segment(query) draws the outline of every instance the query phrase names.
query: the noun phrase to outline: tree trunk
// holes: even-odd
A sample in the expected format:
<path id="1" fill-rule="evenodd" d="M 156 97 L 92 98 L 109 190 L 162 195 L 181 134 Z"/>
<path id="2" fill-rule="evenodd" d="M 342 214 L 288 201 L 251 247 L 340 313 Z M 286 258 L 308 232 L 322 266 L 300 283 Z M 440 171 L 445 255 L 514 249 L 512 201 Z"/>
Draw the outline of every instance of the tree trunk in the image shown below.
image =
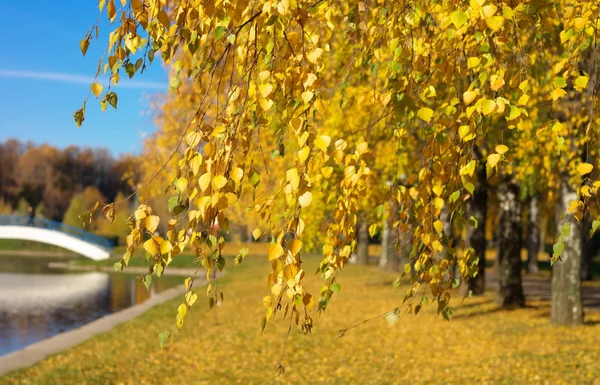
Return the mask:
<path id="1" fill-rule="evenodd" d="M 499 288 L 497 300 L 498 304 L 503 307 L 521 307 L 525 305 L 525 300 L 522 287 L 521 268 L 522 270 L 521 253 L 522 229 L 520 203 L 518 199 L 518 187 L 513 184 L 503 183 L 499 188 L 498 194 L 499 204 L 499 228 L 498 251 L 497 253 L 499 262 Z"/>
<path id="2" fill-rule="evenodd" d="M 590 218 L 589 213 L 585 213 L 581 224 L 582 230 L 582 240 L 581 275 L 581 279 L 587 281 L 592 280 L 592 265 L 593 253 L 592 242 L 589 236 L 592 226 Z"/>
<path id="3" fill-rule="evenodd" d="M 367 222 L 363 222 L 359 225 L 358 238 L 357 261 L 358 264 L 364 265 L 368 265 L 369 254 L 368 253 L 369 235 Z"/>
<path id="4" fill-rule="evenodd" d="M 527 269 L 528 273 L 535 274 L 539 272 L 538 263 L 538 254 L 540 247 L 539 209 L 539 199 L 536 194 L 529 199 L 529 211 L 527 233 L 527 248 L 528 256 Z"/>
<path id="5" fill-rule="evenodd" d="M 474 248 L 475 254 L 479 258 L 478 265 L 478 272 L 476 276 L 471 278 L 468 283 L 468 287 L 473 295 L 483 295 L 485 290 L 485 272 L 486 262 L 485 257 L 486 247 L 485 230 L 487 207 L 487 189 L 485 185 L 485 178 L 482 182 L 480 178 L 478 187 L 474 191 L 472 199 L 468 203 L 468 215 L 474 217 L 478 223 L 476 228 L 470 225 L 467 226 L 467 247 Z"/>
<path id="6" fill-rule="evenodd" d="M 563 176 L 561 183 L 561 192 L 556 209 L 556 213 L 558 228 L 558 234 L 561 234 L 564 225 L 570 225 L 570 230 L 564 241 L 564 250 L 559 260 L 555 262 L 552 268 L 552 291 L 551 322 L 564 325 L 575 325 L 583 323 L 583 316 L 582 297 L 580 276 L 581 272 L 582 236 L 581 226 L 571 213 L 566 212 L 570 202 L 577 199 L 577 194 L 568 183 L 568 176 Z"/>
<path id="7" fill-rule="evenodd" d="M 392 238 L 390 232 L 390 219 L 388 218 L 384 223 L 381 239 L 381 252 L 379 262 L 379 268 L 385 271 L 388 269 L 388 264 L 389 260 L 388 256 L 390 239 Z"/>

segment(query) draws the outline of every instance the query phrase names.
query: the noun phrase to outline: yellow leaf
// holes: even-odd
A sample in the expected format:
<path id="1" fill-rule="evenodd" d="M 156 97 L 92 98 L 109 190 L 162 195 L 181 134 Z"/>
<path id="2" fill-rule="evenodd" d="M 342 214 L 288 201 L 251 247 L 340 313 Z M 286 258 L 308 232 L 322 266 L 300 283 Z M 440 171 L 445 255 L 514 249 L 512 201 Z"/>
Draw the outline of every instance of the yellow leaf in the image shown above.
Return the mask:
<path id="1" fill-rule="evenodd" d="M 270 295 L 263 297 L 263 304 L 265 308 L 266 309 L 270 308 L 272 304 L 272 297 Z"/>
<path id="2" fill-rule="evenodd" d="M 495 15 L 498 9 L 497 5 L 491 4 L 490 5 L 486 5 L 482 7 L 482 11 L 484 18 L 490 18 Z"/>
<path id="3" fill-rule="evenodd" d="M 193 306 L 197 299 L 197 294 L 192 292 L 187 292 L 185 296 L 185 299 L 189 307 Z"/>
<path id="4" fill-rule="evenodd" d="M 500 159 L 500 154 L 494 153 L 492 154 L 490 154 L 487 159 L 487 164 L 491 167 L 495 167 L 499 161 Z"/>
<path id="5" fill-rule="evenodd" d="M 301 96 L 303 101 L 306 103 L 310 102 L 312 99 L 314 95 L 312 91 L 306 90 L 308 91 L 303 92 Z"/>
<path id="6" fill-rule="evenodd" d="M 441 198 L 437 197 L 433 199 L 434 203 L 434 207 L 439 210 L 443 209 L 444 205 L 444 200 Z"/>
<path id="7" fill-rule="evenodd" d="M 280 244 L 278 243 L 271 243 L 269 247 L 268 256 L 268 260 L 271 261 L 279 258 L 284 255 L 284 250 Z"/>
<path id="8" fill-rule="evenodd" d="M 154 240 L 155 239 L 151 238 L 144 242 L 143 247 L 150 255 L 155 256 L 159 254 L 160 252 L 159 248 L 157 244 Z"/>
<path id="9" fill-rule="evenodd" d="M 331 167 L 325 167 L 321 169 L 321 173 L 325 178 L 329 178 L 331 175 L 333 171 L 333 168 Z"/>
<path id="10" fill-rule="evenodd" d="M 324 152 L 326 152 L 329 145 L 330 145 L 331 140 L 330 136 L 320 135 L 315 139 L 314 144 L 315 146 Z"/>
<path id="11" fill-rule="evenodd" d="M 175 183 L 176 186 L 180 193 L 181 192 L 185 192 L 187 188 L 188 184 L 188 180 L 184 177 L 179 177 Z"/>
<path id="12" fill-rule="evenodd" d="M 197 175 L 200 169 L 201 163 L 202 158 L 200 156 L 196 156 L 194 157 L 193 157 L 190 163 L 190 168 L 191 168 L 194 175 Z"/>
<path id="13" fill-rule="evenodd" d="M 492 113 L 496 110 L 497 106 L 495 101 L 487 99 L 486 99 L 481 102 L 481 110 L 483 114 L 487 116 L 488 115 Z"/>
<path id="14" fill-rule="evenodd" d="M 262 234 L 262 232 L 259 228 L 255 228 L 252 233 L 254 240 L 258 240 Z"/>
<path id="15" fill-rule="evenodd" d="M 428 108 L 425 107 L 418 110 L 417 115 L 423 120 L 429 123 L 431 120 L 433 116 L 434 111 L 432 109 Z"/>
<path id="16" fill-rule="evenodd" d="M 262 96 L 262 97 L 267 98 L 272 92 L 274 88 L 270 83 L 266 83 L 259 86 L 259 91 Z"/>
<path id="17" fill-rule="evenodd" d="M 160 221 L 160 217 L 155 215 L 151 215 L 144 218 L 144 226 L 150 233 L 154 233 L 155 232 Z"/>
<path id="18" fill-rule="evenodd" d="M 264 70 L 258 74 L 260 80 L 263 81 L 267 79 L 270 75 L 270 71 L 266 70 Z"/>
<path id="19" fill-rule="evenodd" d="M 519 105 L 526 105 L 529 99 L 529 95 L 526 94 L 522 94 L 517 103 Z"/>
<path id="20" fill-rule="evenodd" d="M 560 88 L 555 88 L 551 93 L 551 97 L 553 101 L 555 101 L 565 96 L 566 96 L 566 92 L 564 89 Z"/>
<path id="21" fill-rule="evenodd" d="M 574 82 L 574 87 L 577 91 L 581 92 L 585 89 L 587 88 L 589 79 L 587 76 L 579 76 Z"/>
<path id="22" fill-rule="evenodd" d="M 496 32 L 501 29 L 504 23 L 504 18 L 501 16 L 491 16 L 493 17 L 489 17 L 485 18 L 486 25 L 492 30 Z"/>
<path id="23" fill-rule="evenodd" d="M 505 83 L 504 78 L 500 76 L 496 75 L 492 75 L 490 78 L 490 86 L 491 90 L 496 91 L 500 89 Z"/>
<path id="24" fill-rule="evenodd" d="M 435 185 L 432 189 L 436 196 L 440 196 L 443 192 L 444 188 L 440 185 Z"/>
<path id="25" fill-rule="evenodd" d="M 467 59 L 468 68 L 470 69 L 476 67 L 480 64 L 481 60 L 479 57 L 469 57 L 468 61 Z"/>
<path id="26" fill-rule="evenodd" d="M 168 16 L 164 10 L 160 10 L 158 13 L 157 18 L 161 24 L 162 24 L 165 29 L 169 29 L 170 25 L 170 21 Z"/>
<path id="27" fill-rule="evenodd" d="M 204 173 L 199 179 L 198 183 L 202 191 L 205 191 L 209 186 L 211 181 L 211 177 L 209 173 Z"/>
<path id="28" fill-rule="evenodd" d="M 260 107 L 264 110 L 262 111 L 267 111 L 271 109 L 274 103 L 273 100 L 269 99 L 262 99 L 259 101 Z"/>
<path id="29" fill-rule="evenodd" d="M 479 94 L 478 90 L 474 91 L 468 91 L 464 92 L 463 96 L 463 100 L 466 106 L 472 103 L 478 95 Z"/>
<path id="30" fill-rule="evenodd" d="M 501 155 L 507 152 L 509 148 L 507 146 L 503 145 L 499 145 L 495 147 L 496 152 Z"/>
<path id="31" fill-rule="evenodd" d="M 236 183 L 238 183 L 238 185 L 243 177 L 244 173 L 243 169 L 242 169 L 238 167 L 234 167 L 231 171 L 230 175 L 232 180 Z"/>
<path id="32" fill-rule="evenodd" d="M 165 240 L 161 242 L 160 247 L 160 252 L 162 255 L 167 254 L 172 250 L 172 244 L 167 240 Z"/>
<path id="33" fill-rule="evenodd" d="M 304 163 L 308 157 L 310 153 L 310 151 L 309 147 L 304 147 L 299 151 L 298 152 L 298 158 L 301 163 Z"/>
<path id="34" fill-rule="evenodd" d="M 311 204 L 312 200 L 312 193 L 308 191 L 307 191 L 298 198 L 298 201 L 301 207 L 307 207 Z"/>
<path id="35" fill-rule="evenodd" d="M 444 227 L 444 223 L 442 221 L 438 220 L 436 220 L 433 224 L 434 227 L 436 231 L 440 234 L 442 233 Z"/>
<path id="36" fill-rule="evenodd" d="M 293 190 L 294 190 L 298 189 L 300 181 L 300 179 L 298 171 L 295 167 L 294 169 L 289 169 L 286 173 L 286 179 L 290 184 L 291 185 Z"/>
<path id="37" fill-rule="evenodd" d="M 322 55 L 323 51 L 323 49 L 316 47 L 318 48 L 313 49 L 310 53 L 309 52 L 306 56 L 309 62 L 313 63 Z"/>
<path id="38" fill-rule="evenodd" d="M 577 170 L 581 176 L 585 175 L 589 173 L 593 170 L 593 165 L 589 163 L 582 163 L 577 166 Z"/>
<path id="39" fill-rule="evenodd" d="M 227 178 L 222 175 L 216 175 L 212 180 L 212 184 L 215 189 L 215 190 L 219 190 L 227 184 Z"/>
<path id="40" fill-rule="evenodd" d="M 298 254 L 301 249 L 303 244 L 298 238 L 294 238 L 292 242 L 291 241 L 291 245 L 289 248 L 291 252 L 294 256 Z"/>
<path id="41" fill-rule="evenodd" d="M 101 84 L 94 82 L 93 84 L 92 82 L 91 89 L 92 93 L 97 97 L 101 94 L 103 90 L 103 86 Z"/>

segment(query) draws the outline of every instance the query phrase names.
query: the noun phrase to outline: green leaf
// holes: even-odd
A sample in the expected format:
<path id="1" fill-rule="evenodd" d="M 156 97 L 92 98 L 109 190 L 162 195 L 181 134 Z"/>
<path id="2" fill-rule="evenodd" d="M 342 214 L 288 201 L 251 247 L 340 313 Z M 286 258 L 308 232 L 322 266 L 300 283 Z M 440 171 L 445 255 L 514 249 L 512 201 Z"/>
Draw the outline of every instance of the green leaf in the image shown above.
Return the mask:
<path id="1" fill-rule="evenodd" d="M 453 314 L 453 308 L 449 306 L 442 311 L 443 318 L 444 317 L 447 321 L 451 321 L 450 320 Z"/>
<path id="2" fill-rule="evenodd" d="M 122 271 L 122 265 L 120 261 L 115 263 L 114 263 L 113 267 L 115 271 Z"/>
<path id="3" fill-rule="evenodd" d="M 214 306 L 215 302 L 213 297 L 210 297 L 209 300 L 209 307 L 211 310 Z"/>
<path id="4" fill-rule="evenodd" d="M 592 222 L 592 226 L 591 230 L 590 235 L 593 235 L 600 226 L 600 220 L 595 220 Z"/>
<path id="5" fill-rule="evenodd" d="M 376 210 L 377 218 L 381 218 L 383 214 L 384 210 L 384 205 L 380 205 L 376 207 Z"/>
<path id="6" fill-rule="evenodd" d="M 470 216 L 470 218 L 468 220 L 468 224 L 474 227 L 474 228 L 478 228 L 478 220 L 474 216 Z"/>
<path id="7" fill-rule="evenodd" d="M 81 125 L 85 119 L 85 104 L 84 107 L 76 111 L 73 116 L 74 116 L 75 123 L 77 127 L 81 127 Z"/>
<path id="8" fill-rule="evenodd" d="M 458 200 L 460 196 L 460 192 L 461 191 L 457 190 L 450 195 L 449 199 L 449 203 L 452 203 Z"/>
<path id="9" fill-rule="evenodd" d="M 217 261 L 217 268 L 220 270 L 218 271 L 222 271 L 225 266 L 226 260 L 221 256 L 220 256 Z"/>
<path id="10" fill-rule="evenodd" d="M 222 26 L 218 26 L 215 30 L 215 38 L 216 40 L 220 40 L 224 36 L 226 32 L 226 28 Z"/>
<path id="11" fill-rule="evenodd" d="M 562 77 L 558 76 L 559 77 L 555 77 L 553 81 L 555 89 L 556 88 L 564 88 L 568 85 L 567 84 L 566 80 Z"/>
<path id="12" fill-rule="evenodd" d="M 105 97 L 107 102 L 115 109 L 117 109 L 118 98 L 116 93 L 114 92 L 108 92 Z"/>
<path id="13" fill-rule="evenodd" d="M 341 290 L 341 285 L 340 283 L 336 283 L 334 284 L 333 284 L 331 288 L 334 291 L 332 292 L 339 293 Z"/>
<path id="14" fill-rule="evenodd" d="M 152 276 L 150 275 L 145 275 L 143 278 L 143 282 L 147 290 L 149 290 L 152 280 Z"/>
<path id="15" fill-rule="evenodd" d="M 159 341 L 159 345 L 161 349 L 163 348 L 165 343 L 170 337 L 170 333 L 166 332 L 162 332 L 158 334 Z"/>
<path id="16" fill-rule="evenodd" d="M 564 224 L 561 229 L 561 232 L 564 238 L 565 238 L 569 235 L 571 227 L 571 225 L 567 223 L 568 224 Z"/>
<path id="17" fill-rule="evenodd" d="M 410 274 L 411 270 L 411 265 L 409 263 L 405 263 L 407 264 L 404 264 L 404 271 L 406 274 Z"/>
<path id="18" fill-rule="evenodd" d="M 233 45 L 235 43 L 236 35 L 234 34 L 229 34 L 227 38 L 227 41 L 231 44 Z"/>
<path id="19" fill-rule="evenodd" d="M 554 244 L 553 247 L 553 254 L 551 260 L 551 264 L 552 264 L 558 259 L 559 259 L 564 250 L 564 244 L 562 240 L 560 240 L 560 241 Z"/>
<path id="20" fill-rule="evenodd" d="M 467 191 L 471 194 L 473 194 L 475 186 L 471 183 L 466 183 L 464 186 Z"/>
<path id="21" fill-rule="evenodd" d="M 177 196 L 173 196 L 169 198 L 168 203 L 168 210 L 172 215 L 174 212 L 175 207 L 179 205 L 178 197 Z"/>
<path id="22" fill-rule="evenodd" d="M 174 77 L 170 79 L 169 84 L 169 88 L 172 90 L 178 90 L 181 85 L 182 84 L 180 79 L 178 77 Z"/>
<path id="23" fill-rule="evenodd" d="M 456 11 L 451 14 L 451 20 L 455 27 L 459 28 L 467 22 L 468 18 L 468 14 L 462 11 Z"/>

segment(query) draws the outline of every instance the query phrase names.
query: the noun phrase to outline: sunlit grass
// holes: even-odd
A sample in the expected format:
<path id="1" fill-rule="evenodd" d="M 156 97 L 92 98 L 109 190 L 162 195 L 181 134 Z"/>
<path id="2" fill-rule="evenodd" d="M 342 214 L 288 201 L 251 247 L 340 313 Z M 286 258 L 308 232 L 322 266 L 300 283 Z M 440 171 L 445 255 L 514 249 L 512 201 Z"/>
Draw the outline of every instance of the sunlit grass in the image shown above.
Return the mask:
<path id="1" fill-rule="evenodd" d="M 260 333 L 260 322 L 263 315 L 262 298 L 267 292 L 266 282 L 269 266 L 263 257 L 249 257 L 241 266 L 233 267 L 228 258 L 227 273 L 219 282 L 226 294 L 223 306 L 209 310 L 202 296 L 187 318 L 182 332 L 175 334 L 174 343 L 161 350 L 158 346 L 158 333 L 169 329 L 174 321 L 178 299 L 161 305 L 130 322 L 74 348 L 52 357 L 33 367 L 2 378 L 0 382 L 9 384 L 124 383 L 128 384 L 261 383 L 337 383 L 344 384 L 373 383 L 472 383 L 484 381 L 496 383 L 588 383 L 600 377 L 600 317 L 600 313 L 589 311 L 586 315 L 587 325 L 573 328 L 552 326 L 548 322 L 549 306 L 547 302 L 530 302 L 531 308 L 511 311 L 498 311 L 493 301 L 493 291 L 487 297 L 467 299 L 462 305 L 456 297 L 457 310 L 451 323 L 438 317 L 433 306 L 414 316 L 403 316 L 398 324 L 389 327 L 384 319 L 376 319 L 348 332 L 339 339 L 339 330 L 392 309 L 400 303 L 404 290 L 392 288 L 393 275 L 384 273 L 372 267 L 348 266 L 341 275 L 342 289 L 323 316 L 315 315 L 315 330 L 307 337 L 293 327 L 283 364 L 285 373 L 277 378 L 276 370 L 283 349 L 288 322 L 278 319 L 268 325 L 264 333 Z M 316 293 L 320 279 L 313 274 L 317 258 L 305 258 L 309 287 Z"/>

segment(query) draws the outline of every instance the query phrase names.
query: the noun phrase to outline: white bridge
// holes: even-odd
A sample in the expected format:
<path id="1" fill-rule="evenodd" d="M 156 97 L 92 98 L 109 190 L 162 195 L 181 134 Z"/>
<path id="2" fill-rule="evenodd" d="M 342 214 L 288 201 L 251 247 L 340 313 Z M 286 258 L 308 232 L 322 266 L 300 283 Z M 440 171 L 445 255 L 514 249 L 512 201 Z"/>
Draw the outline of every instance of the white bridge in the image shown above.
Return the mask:
<path id="1" fill-rule="evenodd" d="M 81 229 L 66 225 L 61 223 L 43 219 L 17 216 L 0 216 L 0 239 L 9 239 L 33 241 L 57 246 L 74 252 L 95 260 L 103 260 L 110 257 L 110 251 L 114 245 L 112 241 Z"/>

